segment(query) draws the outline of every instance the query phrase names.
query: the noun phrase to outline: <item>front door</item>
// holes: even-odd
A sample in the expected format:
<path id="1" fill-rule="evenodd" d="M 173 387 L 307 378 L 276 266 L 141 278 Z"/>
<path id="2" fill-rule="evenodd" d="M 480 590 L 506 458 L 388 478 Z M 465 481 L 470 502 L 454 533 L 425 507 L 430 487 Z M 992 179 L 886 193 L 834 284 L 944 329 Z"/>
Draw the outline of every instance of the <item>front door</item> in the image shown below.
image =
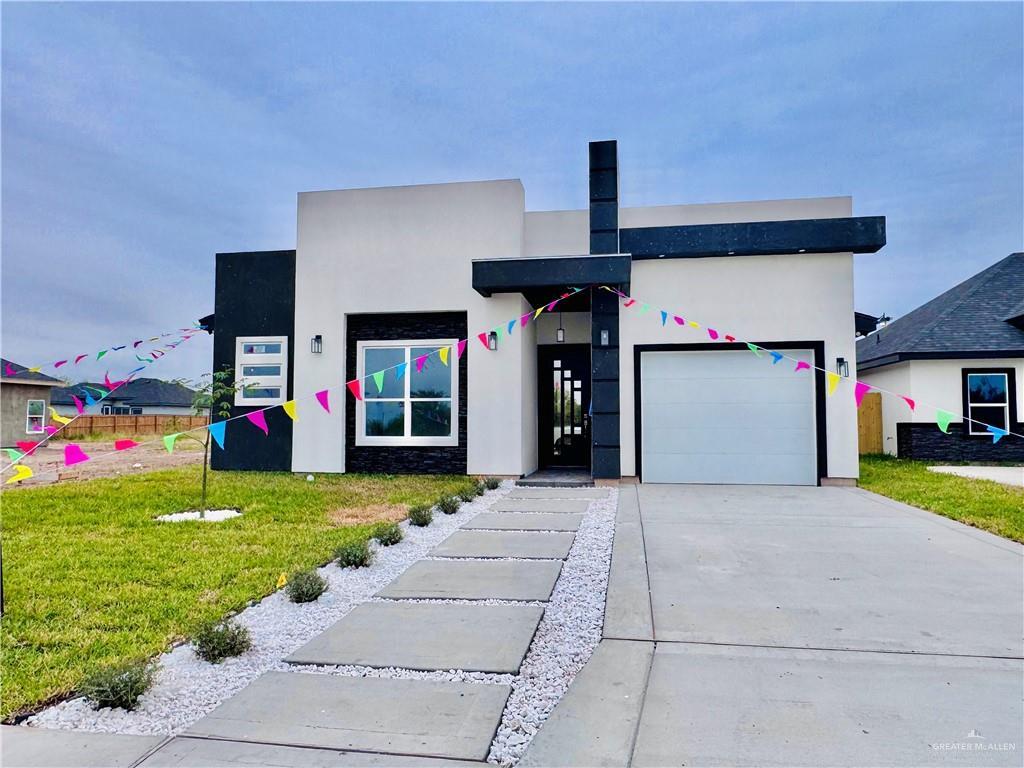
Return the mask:
<path id="1" fill-rule="evenodd" d="M 589 467 L 591 452 L 590 429 L 590 347 L 585 344 L 538 345 L 538 371 L 539 375 L 538 396 L 539 459 L 541 467 Z"/>

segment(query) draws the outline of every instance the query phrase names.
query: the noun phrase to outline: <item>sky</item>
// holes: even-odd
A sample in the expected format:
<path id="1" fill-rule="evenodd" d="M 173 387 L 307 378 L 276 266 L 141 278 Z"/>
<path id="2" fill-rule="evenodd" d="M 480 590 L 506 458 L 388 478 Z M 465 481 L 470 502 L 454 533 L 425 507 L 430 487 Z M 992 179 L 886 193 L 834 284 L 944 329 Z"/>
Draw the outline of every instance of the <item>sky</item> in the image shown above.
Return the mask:
<path id="1" fill-rule="evenodd" d="M 308 190 L 503 178 L 523 179 L 528 211 L 587 207 L 587 141 L 618 139 L 622 206 L 853 195 L 855 215 L 886 215 L 888 243 L 878 254 L 855 256 L 856 308 L 897 317 L 1022 246 L 1024 223 L 1022 7 L 1021 3 L 652 4 L 4 3 L 0 7 L 2 33 L 2 271 L 0 275 L 3 356 L 31 366 L 179 328 L 212 311 L 215 252 L 294 248 L 296 193 Z M 211 366 L 211 341 L 199 336 L 153 365 L 150 376 L 195 379 Z M 75 378 L 116 377 L 136 364 L 127 352 L 79 365 Z"/>

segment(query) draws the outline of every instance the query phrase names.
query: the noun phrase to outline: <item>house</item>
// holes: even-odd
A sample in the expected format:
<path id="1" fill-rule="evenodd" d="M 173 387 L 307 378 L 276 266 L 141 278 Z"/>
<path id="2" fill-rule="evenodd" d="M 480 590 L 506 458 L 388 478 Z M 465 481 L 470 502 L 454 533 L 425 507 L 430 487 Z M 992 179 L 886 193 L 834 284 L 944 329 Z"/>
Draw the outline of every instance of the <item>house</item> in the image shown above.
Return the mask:
<path id="1" fill-rule="evenodd" d="M 52 388 L 62 383 L 59 380 L 4 359 L 0 359 L 0 441 L 0 447 L 14 447 L 17 442 L 37 441 L 45 437 L 45 427 L 48 423 Z"/>
<path id="2" fill-rule="evenodd" d="M 930 406 L 911 409 L 897 398 L 882 396 L 882 441 L 885 452 L 907 458 L 935 461 L 1024 461 L 1024 440 L 1002 440 L 994 445 L 987 425 L 1021 433 L 1022 385 L 1024 381 L 1024 253 L 1013 253 L 857 343 L 858 379 L 873 386 L 900 393 L 911 393 L 917 402 Z M 935 426 L 935 407 L 967 417 L 951 425 L 946 435 Z"/>
<path id="3" fill-rule="evenodd" d="M 242 385 L 233 402 L 235 416 L 296 399 L 296 420 L 275 406 L 265 412 L 266 437 L 244 419 L 228 422 L 225 449 L 213 452 L 214 468 L 338 472 L 441 472 L 525 476 L 539 469 L 577 468 L 600 480 L 634 476 L 646 482 L 848 484 L 858 475 L 856 408 L 852 397 L 827 397 L 822 371 L 793 375 L 793 366 L 772 366 L 740 344 L 675 324 L 663 326 L 656 312 L 638 312 L 603 285 L 637 298 L 637 306 L 661 307 L 829 370 L 854 362 L 853 254 L 877 252 L 885 243 L 884 217 L 853 217 L 850 197 L 620 208 L 617 142 L 589 144 L 589 209 L 527 212 L 523 185 L 518 179 L 300 193 L 295 250 L 216 254 L 214 369 L 232 368 Z M 451 366 L 433 362 L 421 373 L 382 377 L 378 388 L 367 377 L 468 337 L 468 351 Z M 577 293 L 499 337 L 496 330 L 578 288 Z M 364 380 L 364 399 L 345 396 L 344 381 Z M 312 394 L 331 387 L 329 414 L 319 407 Z M 486 347 L 476 337 L 491 330 Z"/>
<path id="4" fill-rule="evenodd" d="M 106 415 L 191 415 L 195 413 L 193 406 L 194 391 L 181 383 L 151 378 L 136 378 L 104 396 L 110 389 L 102 383 L 85 382 L 55 389 L 52 396 L 52 402 L 57 412 L 63 415 L 75 415 L 78 409 L 70 396 L 74 395 L 84 402 L 90 397 L 99 402 L 99 406 L 88 410 L 89 414 Z"/>

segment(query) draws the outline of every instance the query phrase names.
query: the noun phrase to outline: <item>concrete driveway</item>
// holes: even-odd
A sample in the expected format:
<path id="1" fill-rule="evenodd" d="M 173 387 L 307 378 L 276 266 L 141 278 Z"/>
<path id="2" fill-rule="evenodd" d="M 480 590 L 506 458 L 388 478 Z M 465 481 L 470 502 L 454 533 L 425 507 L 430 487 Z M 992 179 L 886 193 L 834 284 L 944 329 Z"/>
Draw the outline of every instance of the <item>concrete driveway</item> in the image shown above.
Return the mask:
<path id="1" fill-rule="evenodd" d="M 788 487 L 643 485 L 622 489 L 603 641 L 528 751 L 525 765 L 746 766 L 951 765 L 1021 765 L 1024 758 L 1022 627 L 1024 623 L 1024 552 L 1011 542 L 858 489 Z"/>

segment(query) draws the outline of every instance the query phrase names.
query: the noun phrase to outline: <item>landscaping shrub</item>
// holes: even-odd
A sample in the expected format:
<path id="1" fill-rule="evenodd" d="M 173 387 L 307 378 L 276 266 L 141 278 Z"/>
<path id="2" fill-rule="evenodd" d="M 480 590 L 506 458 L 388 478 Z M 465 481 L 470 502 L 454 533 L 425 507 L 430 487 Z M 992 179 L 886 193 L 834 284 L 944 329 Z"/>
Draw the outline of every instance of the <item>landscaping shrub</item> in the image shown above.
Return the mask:
<path id="1" fill-rule="evenodd" d="M 367 540 L 359 540 L 346 543 L 335 551 L 335 560 L 340 567 L 348 567 L 357 568 L 369 566 L 373 558 Z"/>
<path id="2" fill-rule="evenodd" d="M 485 484 L 483 481 L 477 480 L 474 488 L 476 496 L 483 496 L 487 489 Z"/>
<path id="3" fill-rule="evenodd" d="M 202 627 L 192 639 L 197 655 L 208 662 L 216 664 L 227 658 L 240 655 L 251 648 L 252 643 L 250 634 L 247 628 L 234 621 L 229 620 L 221 622 L 213 622 Z"/>
<path id="4" fill-rule="evenodd" d="M 487 490 L 494 490 L 499 487 L 501 482 L 500 478 L 492 477 L 486 477 L 483 482 Z"/>
<path id="5" fill-rule="evenodd" d="M 411 524 L 420 527 L 428 526 L 432 522 L 433 516 L 432 509 L 427 505 L 421 504 L 410 507 L 408 518 Z"/>
<path id="6" fill-rule="evenodd" d="M 285 589 L 290 600 L 295 603 L 305 603 L 314 601 L 328 589 L 327 581 L 315 570 L 308 570 L 293 574 Z"/>
<path id="7" fill-rule="evenodd" d="M 457 512 L 460 504 L 459 498 L 454 496 L 447 495 L 443 495 L 434 503 L 438 510 L 447 515 L 453 514 Z"/>
<path id="8" fill-rule="evenodd" d="M 134 709 L 141 695 L 150 688 L 155 674 L 155 666 L 149 662 L 135 662 L 103 668 L 87 676 L 80 686 L 79 691 L 98 708 L 115 707 L 130 711 Z"/>
<path id="9" fill-rule="evenodd" d="M 458 493 L 458 497 L 462 502 L 467 503 L 471 502 L 477 497 L 477 487 L 475 486 L 469 486 Z"/>
<path id="10" fill-rule="evenodd" d="M 374 536 L 382 546 L 392 546 L 402 541 L 403 537 L 403 533 L 400 526 L 394 522 L 390 522 L 379 525 Z"/>

